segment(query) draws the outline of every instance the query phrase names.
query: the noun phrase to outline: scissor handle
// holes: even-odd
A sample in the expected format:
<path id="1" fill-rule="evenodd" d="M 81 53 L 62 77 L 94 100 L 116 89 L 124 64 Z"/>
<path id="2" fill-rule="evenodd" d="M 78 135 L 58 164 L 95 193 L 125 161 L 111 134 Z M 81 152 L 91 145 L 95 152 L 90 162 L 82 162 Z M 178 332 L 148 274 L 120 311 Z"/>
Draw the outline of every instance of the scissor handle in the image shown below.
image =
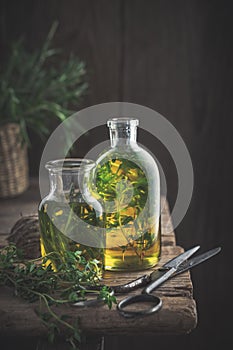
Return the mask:
<path id="1" fill-rule="evenodd" d="M 117 306 L 117 309 L 121 315 L 127 318 L 130 318 L 143 316 L 152 314 L 158 311 L 162 306 L 162 300 L 158 297 L 154 295 L 145 293 L 146 294 L 140 294 L 128 297 L 119 302 Z M 138 303 L 142 303 L 143 302 L 149 303 L 151 304 L 152 302 L 152 307 L 142 310 L 125 310 L 126 307 L 132 304 Z"/>

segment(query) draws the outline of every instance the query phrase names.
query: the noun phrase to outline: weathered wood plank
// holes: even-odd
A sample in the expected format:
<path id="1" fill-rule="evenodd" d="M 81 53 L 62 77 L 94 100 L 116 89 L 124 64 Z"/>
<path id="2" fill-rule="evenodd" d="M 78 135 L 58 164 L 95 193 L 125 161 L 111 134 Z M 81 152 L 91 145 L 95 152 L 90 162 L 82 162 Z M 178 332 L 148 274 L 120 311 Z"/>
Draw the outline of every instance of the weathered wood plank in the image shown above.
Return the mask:
<path id="1" fill-rule="evenodd" d="M 187 272 L 168 281 L 157 289 L 156 294 L 162 298 L 163 302 L 163 306 L 159 313 L 139 319 L 131 320 L 126 319 L 119 315 L 114 305 L 113 310 L 108 310 L 106 306 L 87 308 L 78 308 L 73 306 L 56 308 L 56 312 L 65 313 L 73 317 L 79 316 L 80 320 L 80 325 L 84 332 L 89 333 L 95 333 L 108 335 L 113 334 L 135 334 L 143 331 L 144 334 L 180 334 L 189 332 L 196 326 L 197 320 L 196 305 L 192 296 L 193 290 L 189 272 Z M 40 322 L 35 312 L 35 308 L 37 304 L 29 304 L 18 298 L 14 297 L 11 289 L 3 287 L 0 290 L 0 333 L 7 335 L 20 335 L 29 334 L 37 336 L 41 336 L 46 333 L 46 329 Z M 173 231 L 166 235 L 163 231 L 164 225 L 168 223 L 171 225 L 168 206 L 166 202 L 162 214 L 162 252 L 160 261 L 158 267 L 183 251 L 181 247 L 175 245 L 175 235 Z M 148 274 L 153 270 L 125 273 L 104 272 L 103 283 L 110 285 L 122 284 L 137 278 L 145 273 Z M 0 237 L 0 244 L 6 243 L 6 234 Z M 117 296 L 118 302 L 125 296 Z M 131 293 L 132 294 L 140 293 L 140 289 Z"/>
<path id="2" fill-rule="evenodd" d="M 64 307 L 56 308 L 56 312 L 60 314 L 66 314 L 74 318 L 79 317 L 81 329 L 88 334 L 92 333 L 96 333 L 108 335 L 119 334 L 124 334 L 131 335 L 140 332 L 144 334 L 182 334 L 190 332 L 196 325 L 197 321 L 196 306 L 195 301 L 184 293 L 185 289 L 180 287 L 180 281 L 173 288 L 174 280 L 172 285 L 168 286 L 162 291 L 162 289 L 156 293 L 163 299 L 163 306 L 159 313 L 146 317 L 133 320 L 126 319 L 119 315 L 116 309 L 108 310 L 106 306 L 91 308 Z M 11 290 L 5 288 L 1 288 L 0 309 L 0 334 L 17 336 L 18 335 L 45 336 L 47 331 L 36 315 L 35 309 L 39 305 L 29 304 L 20 299 L 13 296 Z M 189 284 L 189 277 L 186 284 Z M 117 299 L 120 300 L 123 296 Z"/>
<path id="3" fill-rule="evenodd" d="M 107 335 L 114 334 L 135 334 L 140 331 L 146 334 L 178 334 L 187 333 L 196 326 L 196 311 L 195 304 L 192 299 L 188 299 L 185 297 L 173 297 L 173 301 L 171 304 L 170 297 L 163 297 L 163 307 L 161 311 L 148 317 L 133 319 L 126 319 L 120 315 L 116 310 L 108 310 L 105 306 L 88 309 L 78 309 L 75 307 L 63 308 L 59 308 L 59 312 L 64 312 L 68 315 L 75 317 L 79 316 L 81 329 L 85 332 L 92 333 L 98 333 Z M 2 289 L 0 303 L 0 333 L 6 335 L 10 335 L 14 334 L 14 336 L 28 334 L 32 336 L 45 335 L 47 331 L 38 318 L 35 312 L 35 306 L 16 298 L 11 295 L 11 291 Z"/>
<path id="4" fill-rule="evenodd" d="M 156 294 L 162 297 L 163 303 L 162 310 L 158 313 L 151 316 L 133 320 L 126 319 L 119 315 L 115 308 L 109 311 L 106 306 L 90 308 L 64 307 L 59 308 L 59 313 L 65 312 L 68 315 L 75 317 L 79 316 L 80 320 L 80 325 L 83 331 L 90 333 L 115 334 L 135 334 L 139 331 L 148 334 L 161 334 L 165 333 L 172 334 L 177 334 L 186 333 L 192 330 L 196 325 L 197 319 L 195 302 L 192 298 L 192 288 L 189 273 L 186 273 L 181 276 L 178 276 L 171 280 L 157 290 Z M 44 335 L 46 330 L 39 320 L 35 313 L 35 306 L 27 303 L 20 299 L 14 297 L 11 289 L 5 288 L 1 288 L 0 311 L 0 333 L 20 335 L 24 334 L 39 335 Z M 117 282 L 113 278 L 107 281 Z M 119 296 L 118 300 L 122 299 L 125 296 Z M 122 278 L 120 282 L 117 277 L 117 281 L 121 283 L 124 279 Z M 135 291 L 131 294 L 139 293 L 139 291 Z"/>

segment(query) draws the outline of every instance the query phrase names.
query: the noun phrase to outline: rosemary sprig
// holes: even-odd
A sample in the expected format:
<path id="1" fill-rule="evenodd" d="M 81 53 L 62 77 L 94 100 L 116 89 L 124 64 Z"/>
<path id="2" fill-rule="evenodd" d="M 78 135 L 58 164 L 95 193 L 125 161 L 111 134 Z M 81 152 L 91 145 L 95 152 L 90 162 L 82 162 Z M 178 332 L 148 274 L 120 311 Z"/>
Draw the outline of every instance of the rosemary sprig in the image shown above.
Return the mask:
<path id="1" fill-rule="evenodd" d="M 148 194 L 148 181 L 146 176 L 144 170 L 137 165 L 138 161 L 136 157 L 131 153 L 130 159 L 124 158 L 124 154 L 116 153 L 108 153 L 106 160 L 103 164 L 99 164 L 97 168 L 96 177 L 97 190 L 100 196 L 104 199 L 106 212 L 111 214 L 105 214 L 104 218 L 105 226 L 107 230 L 107 236 L 112 229 L 119 228 L 120 232 L 126 243 L 118 248 L 122 250 L 122 260 L 124 261 L 125 251 L 132 251 L 133 255 L 137 256 L 140 261 L 143 261 L 146 251 L 152 247 L 155 237 L 153 230 L 153 225 L 149 226 L 148 222 L 154 220 L 149 210 L 145 210 Z M 107 203 L 115 204 L 116 212 L 112 212 Z M 131 189 L 127 182 L 131 183 Z M 131 232 L 129 235 L 129 228 L 131 228 Z"/>
<path id="2" fill-rule="evenodd" d="M 69 320 L 70 316 L 55 312 L 53 306 L 57 305 L 73 303 L 85 299 L 85 295 L 88 290 L 88 286 L 93 285 L 98 283 L 97 260 L 91 260 L 87 261 L 80 251 L 73 252 L 67 251 L 64 262 L 60 260 L 58 253 L 54 252 L 45 257 L 38 263 L 38 259 L 26 261 L 22 259 L 22 253 L 17 249 L 15 245 L 10 245 L 0 249 L 0 285 L 12 287 L 15 295 L 21 297 L 29 302 L 39 302 L 39 307 L 36 311 L 42 322 L 47 326 L 48 332 L 48 338 L 50 342 L 54 341 L 56 334 L 61 333 L 61 330 L 65 328 L 68 332 L 69 336 L 67 339 L 73 349 L 78 349 L 81 339 L 81 333 L 78 324 L 78 317 L 74 320 Z M 111 295 L 109 287 L 104 286 L 99 292 L 98 298 L 100 298 L 111 308 L 113 303 L 116 303 L 115 296 Z M 51 264 L 46 264 L 49 260 L 59 260 L 57 272 L 54 272 Z"/>

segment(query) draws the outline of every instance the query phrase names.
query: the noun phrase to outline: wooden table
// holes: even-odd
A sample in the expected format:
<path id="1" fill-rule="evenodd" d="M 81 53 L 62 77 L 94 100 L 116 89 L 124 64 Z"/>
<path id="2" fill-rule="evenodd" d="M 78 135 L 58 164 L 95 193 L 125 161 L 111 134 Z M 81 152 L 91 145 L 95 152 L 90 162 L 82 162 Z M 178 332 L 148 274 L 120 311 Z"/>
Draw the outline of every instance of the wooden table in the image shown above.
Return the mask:
<path id="1" fill-rule="evenodd" d="M 77 317 L 78 313 L 80 320 L 80 325 L 84 332 L 89 334 L 110 335 L 123 334 L 132 335 L 140 333 L 153 335 L 170 334 L 182 334 L 189 333 L 197 325 L 197 317 L 196 304 L 193 298 L 193 289 L 189 271 L 168 281 L 156 290 L 156 294 L 162 298 L 163 304 L 162 309 L 157 313 L 146 317 L 134 319 L 126 319 L 119 315 L 114 305 L 113 310 L 109 310 L 106 306 L 78 309 L 74 307 L 66 308 L 65 313 Z M 44 336 L 47 330 L 41 323 L 34 310 L 34 304 L 29 304 L 19 298 L 14 297 L 9 289 L 1 287 L 0 292 L 0 334 L 9 335 L 19 335 Z M 170 234 L 163 234 L 163 228 L 166 225 L 172 225 L 170 218 L 168 206 L 166 202 L 162 214 L 162 255 L 158 266 L 182 252 L 182 248 L 176 245 L 175 235 L 173 230 Z M 117 273 L 106 272 L 104 278 L 104 282 L 109 285 L 121 284 L 134 279 L 146 273 L 150 274 L 151 270 L 145 272 Z M 7 235 L 2 234 L 0 240 L 0 244 L 4 244 Z M 11 202 L 14 206 L 14 200 L 7 200 L 7 206 Z M 0 215 L 7 209 L 5 204 Z M 139 293 L 140 289 L 131 293 L 132 294 Z M 118 296 L 118 301 L 126 296 Z M 24 205 L 21 201 L 21 213 Z M 16 215 L 16 207 L 13 214 Z M 28 209 L 28 202 L 25 203 Z M 0 205 L 4 203 L 0 201 Z"/>

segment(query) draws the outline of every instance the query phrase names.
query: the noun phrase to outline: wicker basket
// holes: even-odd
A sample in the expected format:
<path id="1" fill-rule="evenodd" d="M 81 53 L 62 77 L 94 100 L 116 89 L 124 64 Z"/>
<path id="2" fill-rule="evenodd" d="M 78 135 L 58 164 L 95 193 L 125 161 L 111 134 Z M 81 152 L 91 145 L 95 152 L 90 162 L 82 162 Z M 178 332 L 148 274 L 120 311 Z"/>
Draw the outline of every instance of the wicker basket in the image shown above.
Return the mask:
<path id="1" fill-rule="evenodd" d="M 0 127 L 0 197 L 2 198 L 13 197 L 18 195 L 26 190 L 29 184 L 28 173 L 28 162 L 27 149 L 26 145 L 22 145 L 21 141 L 20 128 L 18 124 L 13 123 L 9 123 Z"/>

